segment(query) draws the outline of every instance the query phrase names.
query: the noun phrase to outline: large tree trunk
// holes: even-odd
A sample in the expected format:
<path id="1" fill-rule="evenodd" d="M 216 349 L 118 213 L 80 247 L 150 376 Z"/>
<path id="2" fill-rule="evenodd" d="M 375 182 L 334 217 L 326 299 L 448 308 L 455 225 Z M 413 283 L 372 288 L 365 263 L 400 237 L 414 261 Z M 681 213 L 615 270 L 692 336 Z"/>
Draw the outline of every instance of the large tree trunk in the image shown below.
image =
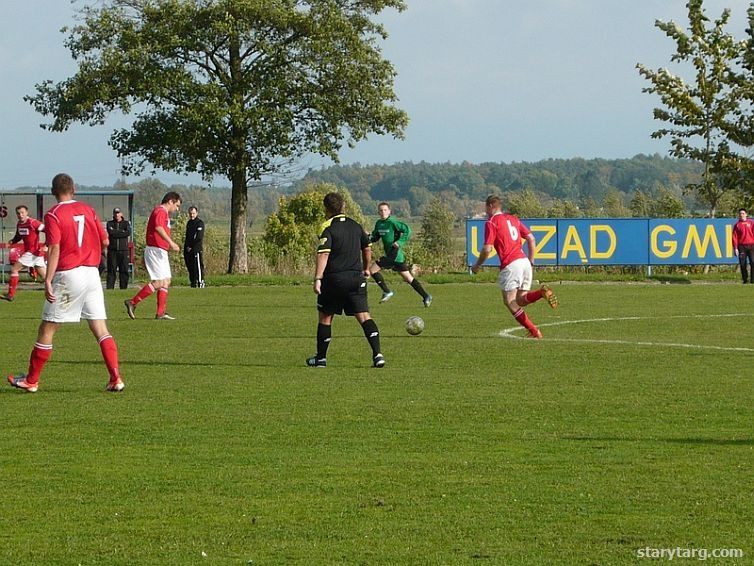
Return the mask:
<path id="1" fill-rule="evenodd" d="M 237 168 L 231 180 L 232 184 L 231 213 L 230 249 L 228 273 L 248 273 L 248 259 L 246 239 L 247 212 L 248 198 L 245 175 L 245 171 L 241 170 Z"/>

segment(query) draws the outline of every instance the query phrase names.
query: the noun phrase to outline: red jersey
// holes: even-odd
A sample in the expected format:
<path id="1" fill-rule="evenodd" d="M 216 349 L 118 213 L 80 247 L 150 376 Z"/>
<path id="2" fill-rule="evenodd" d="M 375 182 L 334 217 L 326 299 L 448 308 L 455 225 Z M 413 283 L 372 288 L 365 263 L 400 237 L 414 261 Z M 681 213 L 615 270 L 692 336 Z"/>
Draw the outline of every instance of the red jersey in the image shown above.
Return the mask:
<path id="1" fill-rule="evenodd" d="M 45 222 L 48 245 L 59 244 L 60 252 L 57 271 L 65 271 L 82 266 L 99 267 L 103 246 L 108 238 L 105 228 L 92 207 L 84 203 L 71 200 L 58 203 L 45 214 Z"/>
<path id="2" fill-rule="evenodd" d="M 29 252 L 37 256 L 45 255 L 40 250 L 39 234 L 44 231 L 45 227 L 43 223 L 36 219 L 29 217 L 23 222 L 17 222 L 16 233 L 11 241 L 15 243 L 22 241 L 24 246 L 24 253 Z"/>
<path id="3" fill-rule="evenodd" d="M 167 210 L 163 205 L 159 205 L 153 209 L 150 215 L 146 229 L 146 242 L 147 246 L 157 247 L 166 250 L 170 250 L 169 242 L 156 232 L 156 227 L 162 227 L 169 237 L 171 234 L 171 225 L 169 215 Z"/>
<path id="4" fill-rule="evenodd" d="M 747 245 L 754 245 L 754 220 L 748 218 L 744 221 L 739 220 L 733 227 L 732 238 L 732 244 L 734 249 L 738 248 L 738 244 Z"/>
<path id="5" fill-rule="evenodd" d="M 492 245 L 500 259 L 500 268 L 501 270 L 515 260 L 527 257 L 522 248 L 522 238 L 525 238 L 530 232 L 528 228 L 515 216 L 499 212 L 493 215 L 485 224 L 484 245 Z"/>

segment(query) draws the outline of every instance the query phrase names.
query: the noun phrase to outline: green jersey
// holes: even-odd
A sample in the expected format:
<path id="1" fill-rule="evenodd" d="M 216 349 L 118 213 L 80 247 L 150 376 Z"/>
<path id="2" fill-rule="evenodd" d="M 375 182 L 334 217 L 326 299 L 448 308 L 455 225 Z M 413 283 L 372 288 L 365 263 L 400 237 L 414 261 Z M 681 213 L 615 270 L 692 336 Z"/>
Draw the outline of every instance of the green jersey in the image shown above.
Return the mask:
<path id="1" fill-rule="evenodd" d="M 394 261 L 401 263 L 405 263 L 405 256 L 403 252 L 403 248 L 409 238 L 411 231 L 408 225 L 390 216 L 386 220 L 378 219 L 371 235 L 371 241 L 375 242 L 382 240 L 386 256 L 392 257 L 395 252 L 392 245 L 397 242 L 399 246 Z"/>

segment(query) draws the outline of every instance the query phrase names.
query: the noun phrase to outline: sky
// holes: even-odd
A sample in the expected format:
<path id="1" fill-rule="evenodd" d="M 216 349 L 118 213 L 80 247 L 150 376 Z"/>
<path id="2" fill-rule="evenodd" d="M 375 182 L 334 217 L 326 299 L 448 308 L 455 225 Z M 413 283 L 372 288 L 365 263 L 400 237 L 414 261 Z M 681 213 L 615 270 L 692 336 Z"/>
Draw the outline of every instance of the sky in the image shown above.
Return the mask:
<path id="1" fill-rule="evenodd" d="M 650 133 L 660 125 L 652 119 L 652 109 L 659 104 L 655 96 L 640 92 L 647 84 L 634 67 L 638 61 L 652 68 L 669 67 L 675 44 L 653 25 L 656 20 L 673 20 L 686 28 L 686 0 L 408 0 L 405 12 L 385 11 L 380 18 L 390 34 L 382 49 L 396 69 L 395 91 L 410 120 L 404 141 L 375 135 L 340 154 L 341 164 L 390 164 L 400 162 L 531 162 L 551 158 L 629 158 L 637 154 L 668 153 L 668 141 L 651 139 Z M 118 158 L 107 142 L 113 129 L 129 122 L 116 114 L 102 127 L 74 125 L 64 133 L 45 132 L 38 125 L 45 120 L 22 98 L 44 80 L 62 81 L 77 71 L 59 29 L 70 23 L 84 0 L 0 0 L 4 12 L 0 22 L 0 190 L 22 186 L 47 186 L 54 173 L 68 171 L 80 185 L 110 186 L 120 178 Z M 714 20 L 728 7 L 733 13 L 727 30 L 743 39 L 749 0 L 704 0 L 705 11 Z M 165 183 L 202 183 L 199 177 L 157 171 L 156 176 Z M 301 161 L 304 168 L 332 164 L 315 156 Z M 217 179 L 214 185 L 229 186 L 227 180 Z"/>

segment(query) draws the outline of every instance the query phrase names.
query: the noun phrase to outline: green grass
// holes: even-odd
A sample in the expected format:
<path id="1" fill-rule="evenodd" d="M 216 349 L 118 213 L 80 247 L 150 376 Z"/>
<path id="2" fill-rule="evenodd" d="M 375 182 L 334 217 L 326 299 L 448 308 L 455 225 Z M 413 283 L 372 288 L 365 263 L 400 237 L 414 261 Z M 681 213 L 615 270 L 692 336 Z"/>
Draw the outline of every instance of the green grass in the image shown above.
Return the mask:
<path id="1" fill-rule="evenodd" d="M 740 285 L 555 285 L 562 306 L 553 312 L 543 302 L 526 309 L 546 335 L 542 341 L 501 338 L 500 330 L 515 327 L 493 284 L 448 283 L 429 287 L 436 301 L 424 310 L 416 293 L 395 280 L 396 298 L 377 306 L 378 290 L 372 286 L 373 315 L 380 327 L 387 367 L 372 370 L 366 341 L 354 320 L 337 317 L 326 369 L 303 368 L 303 359 L 313 353 L 316 317 L 309 285 L 171 290 L 169 309 L 178 321 L 153 321 L 154 298 L 139 306 L 135 322 L 123 313 L 124 291 L 108 291 L 109 326 L 119 345 L 126 391 L 118 396 L 103 392 L 106 377 L 99 350 L 84 324 L 62 327 L 36 395 L 0 386 L 0 466 L 5 480 L 0 501 L 0 564 L 353 564 L 633 564 L 639 547 L 741 548 L 752 557 L 754 433 L 754 337 L 752 287 Z M 25 369 L 43 299 L 40 291 L 22 291 L 14 303 L 0 305 L 0 362 L 5 373 Z M 419 337 L 406 336 L 402 322 L 413 313 L 426 319 L 426 331 Z M 629 318 L 576 323 L 568 321 Z"/>

